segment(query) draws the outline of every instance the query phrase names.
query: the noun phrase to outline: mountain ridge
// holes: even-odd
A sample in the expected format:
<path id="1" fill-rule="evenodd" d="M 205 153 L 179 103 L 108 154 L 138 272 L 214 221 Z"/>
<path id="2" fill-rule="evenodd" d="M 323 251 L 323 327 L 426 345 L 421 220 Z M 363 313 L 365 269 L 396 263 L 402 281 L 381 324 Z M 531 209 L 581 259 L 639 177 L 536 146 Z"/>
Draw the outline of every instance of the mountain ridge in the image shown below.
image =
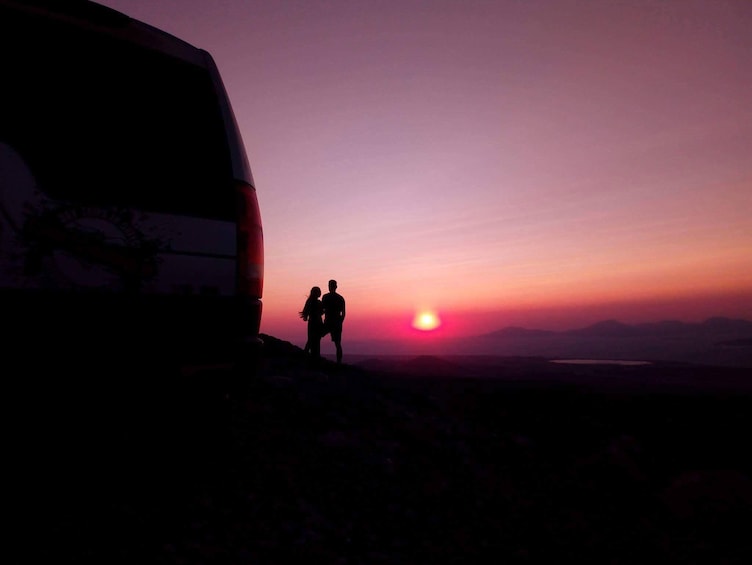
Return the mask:
<path id="1" fill-rule="evenodd" d="M 537 329 L 532 329 L 516 326 L 511 326 L 476 336 L 482 338 L 538 337 L 561 336 L 588 337 L 665 337 L 736 333 L 748 334 L 752 335 L 752 321 L 744 319 L 721 317 L 712 317 L 700 322 L 683 322 L 675 320 L 666 320 L 635 324 L 627 324 L 614 319 L 604 320 L 579 328 L 560 331 Z"/>

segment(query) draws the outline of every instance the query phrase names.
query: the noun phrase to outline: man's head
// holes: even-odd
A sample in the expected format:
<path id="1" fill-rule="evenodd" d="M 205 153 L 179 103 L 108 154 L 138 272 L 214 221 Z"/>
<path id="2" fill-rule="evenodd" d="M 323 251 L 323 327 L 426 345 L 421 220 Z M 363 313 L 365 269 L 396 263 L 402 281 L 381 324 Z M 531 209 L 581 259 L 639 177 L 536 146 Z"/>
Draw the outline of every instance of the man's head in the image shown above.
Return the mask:
<path id="1" fill-rule="evenodd" d="M 335 291 L 337 287 L 337 283 L 336 280 L 332 280 L 334 279 L 328 281 L 328 287 L 330 292 L 334 292 Z"/>

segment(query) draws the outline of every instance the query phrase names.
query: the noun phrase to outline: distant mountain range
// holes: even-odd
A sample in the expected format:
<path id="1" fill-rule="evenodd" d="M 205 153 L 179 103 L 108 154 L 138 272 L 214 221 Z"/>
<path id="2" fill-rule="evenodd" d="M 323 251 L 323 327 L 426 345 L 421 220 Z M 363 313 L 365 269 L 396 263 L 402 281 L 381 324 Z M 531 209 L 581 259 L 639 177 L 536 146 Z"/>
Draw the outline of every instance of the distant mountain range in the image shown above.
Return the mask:
<path id="1" fill-rule="evenodd" d="M 630 325 L 616 320 L 604 320 L 585 327 L 564 331 L 554 331 L 513 326 L 476 336 L 414 341 L 402 339 L 361 341 L 348 341 L 345 355 L 372 356 L 431 356 L 445 358 L 449 356 L 479 356 L 557 359 L 592 359 L 675 362 L 719 366 L 752 368 L 752 320 L 713 317 L 699 323 L 692 323 L 670 320 Z M 427 372 L 421 364 L 430 364 L 432 374 L 452 373 L 456 368 L 449 366 L 437 367 L 425 357 L 410 361 L 418 367 L 407 367 L 410 371 Z"/>
<path id="2" fill-rule="evenodd" d="M 712 317 L 700 323 L 689 323 L 672 320 L 631 325 L 614 320 L 604 320 L 582 328 L 558 332 L 554 331 L 535 329 L 528 329 L 514 326 L 478 336 L 480 338 L 525 338 L 565 336 L 596 338 L 598 337 L 623 338 L 637 337 L 641 338 L 652 337 L 668 338 L 673 337 L 702 337 L 726 335 L 752 335 L 752 321 L 719 317 Z"/>

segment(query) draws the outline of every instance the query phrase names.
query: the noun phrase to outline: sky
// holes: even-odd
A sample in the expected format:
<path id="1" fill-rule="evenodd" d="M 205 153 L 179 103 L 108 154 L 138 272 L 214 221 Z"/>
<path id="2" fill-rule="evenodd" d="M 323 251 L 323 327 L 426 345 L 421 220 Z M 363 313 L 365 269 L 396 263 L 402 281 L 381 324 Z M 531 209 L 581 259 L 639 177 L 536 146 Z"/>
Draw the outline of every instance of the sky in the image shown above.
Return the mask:
<path id="1" fill-rule="evenodd" d="M 348 305 L 342 343 L 350 339 L 403 339 L 422 332 L 410 327 L 417 311 L 433 310 L 441 323 L 431 334 L 447 337 L 479 334 L 509 326 L 562 330 L 612 318 L 629 323 L 674 319 L 692 322 L 719 315 L 752 320 L 752 3 L 747 0 L 590 1 L 586 0 L 325 0 L 101 0 L 104 4 L 162 29 L 210 52 L 220 69 L 240 127 L 255 180 L 264 229 L 265 267 L 262 332 L 303 345 L 306 330 L 298 315 L 312 286 L 325 287 L 334 277 Z"/>

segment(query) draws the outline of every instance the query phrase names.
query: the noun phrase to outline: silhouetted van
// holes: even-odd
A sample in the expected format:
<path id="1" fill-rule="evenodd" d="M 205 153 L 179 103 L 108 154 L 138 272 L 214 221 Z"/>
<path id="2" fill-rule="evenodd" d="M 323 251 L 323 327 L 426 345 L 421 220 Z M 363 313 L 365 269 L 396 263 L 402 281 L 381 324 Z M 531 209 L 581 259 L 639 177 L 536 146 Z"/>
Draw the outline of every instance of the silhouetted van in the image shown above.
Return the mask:
<path id="1" fill-rule="evenodd" d="M 9 338 L 0 347 L 30 346 L 23 355 L 38 356 L 51 352 L 74 359 L 105 350 L 110 354 L 166 353 L 182 363 L 221 361 L 231 354 L 249 352 L 258 344 L 263 278 L 263 234 L 255 187 L 242 141 L 222 79 L 210 54 L 158 29 L 103 6 L 85 1 L 0 0 L 0 41 L 2 56 L 0 91 L 0 316 Z"/>

